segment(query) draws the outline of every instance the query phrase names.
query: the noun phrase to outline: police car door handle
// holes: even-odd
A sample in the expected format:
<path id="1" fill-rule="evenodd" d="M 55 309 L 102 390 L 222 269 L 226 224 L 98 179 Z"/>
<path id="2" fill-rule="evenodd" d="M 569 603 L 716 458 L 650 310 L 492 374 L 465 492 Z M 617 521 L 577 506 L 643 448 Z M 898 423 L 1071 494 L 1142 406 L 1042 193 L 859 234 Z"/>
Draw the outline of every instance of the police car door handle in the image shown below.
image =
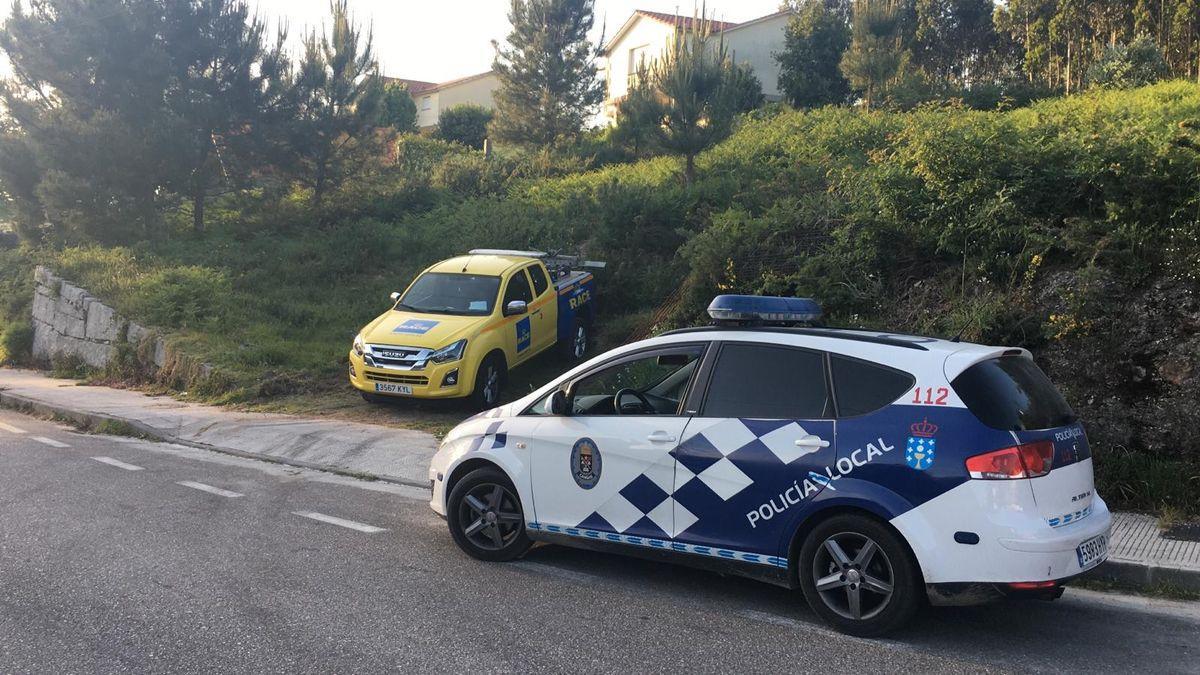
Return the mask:
<path id="1" fill-rule="evenodd" d="M 829 447 L 830 443 L 814 435 L 808 435 L 794 441 L 796 446 L 812 448 L 824 448 Z"/>
<path id="2" fill-rule="evenodd" d="M 647 440 L 653 443 L 672 443 L 676 441 L 676 437 L 664 431 L 656 431 L 647 436 Z"/>

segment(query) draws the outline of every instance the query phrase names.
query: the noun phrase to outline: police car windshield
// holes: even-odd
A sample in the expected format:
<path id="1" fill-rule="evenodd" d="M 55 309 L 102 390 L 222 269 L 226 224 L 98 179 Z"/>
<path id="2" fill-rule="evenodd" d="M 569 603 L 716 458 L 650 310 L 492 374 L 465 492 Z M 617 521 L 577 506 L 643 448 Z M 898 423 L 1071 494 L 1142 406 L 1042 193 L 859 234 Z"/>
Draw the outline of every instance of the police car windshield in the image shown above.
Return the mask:
<path id="1" fill-rule="evenodd" d="M 1049 379 L 1032 360 L 1019 356 L 1004 356 L 983 361 L 972 366 L 957 377 L 952 384 L 955 391 L 971 411 L 985 424 L 996 429 L 1018 431 L 1049 429 L 1073 423 L 1076 418 L 1071 408 Z"/>
<path id="2" fill-rule="evenodd" d="M 425 313 L 477 316 L 486 316 L 492 313 L 498 293 L 500 278 L 495 276 L 449 273 L 425 273 L 417 279 L 395 306 L 395 310 Z"/>

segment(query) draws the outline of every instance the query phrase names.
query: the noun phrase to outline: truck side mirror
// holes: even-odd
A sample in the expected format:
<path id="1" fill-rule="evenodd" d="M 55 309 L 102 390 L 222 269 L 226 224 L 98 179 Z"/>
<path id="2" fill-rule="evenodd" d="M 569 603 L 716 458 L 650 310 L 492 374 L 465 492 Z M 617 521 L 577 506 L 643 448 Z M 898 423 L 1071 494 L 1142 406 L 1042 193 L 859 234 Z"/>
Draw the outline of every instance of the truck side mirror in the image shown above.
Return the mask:
<path id="1" fill-rule="evenodd" d="M 568 414 L 569 411 L 567 398 L 565 393 L 560 389 L 554 391 L 549 397 L 546 409 L 550 414 L 559 416 Z"/>
<path id="2" fill-rule="evenodd" d="M 395 291 L 393 291 L 389 296 L 392 302 L 394 303 L 398 301 L 400 297 L 400 293 Z"/>
<path id="3" fill-rule="evenodd" d="M 503 316 L 508 316 L 521 315 L 527 313 L 528 309 L 526 302 L 521 300 L 514 300 L 505 305 L 503 312 Z"/>

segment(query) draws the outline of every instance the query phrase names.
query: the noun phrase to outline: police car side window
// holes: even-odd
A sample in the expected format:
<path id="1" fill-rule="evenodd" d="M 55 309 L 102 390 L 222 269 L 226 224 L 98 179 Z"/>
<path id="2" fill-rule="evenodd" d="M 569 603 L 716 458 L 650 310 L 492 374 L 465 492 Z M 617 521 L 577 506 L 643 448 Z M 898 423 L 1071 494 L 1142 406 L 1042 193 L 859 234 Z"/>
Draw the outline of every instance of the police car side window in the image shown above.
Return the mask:
<path id="1" fill-rule="evenodd" d="M 722 346 L 709 383 L 702 416 L 777 419 L 815 419 L 831 417 L 832 407 L 826 380 L 823 354 L 806 350 L 766 345 L 731 343 Z"/>
<path id="2" fill-rule="evenodd" d="M 546 275 L 541 265 L 536 264 L 527 268 L 533 283 L 534 291 L 534 297 L 540 297 L 545 291 L 549 285 Z"/>
<path id="3" fill-rule="evenodd" d="M 894 402 L 914 385 L 915 381 L 914 377 L 908 373 L 865 361 L 831 354 L 831 369 L 840 417 L 850 417 L 874 412 Z"/>
<path id="4" fill-rule="evenodd" d="M 524 270 L 520 270 L 513 275 L 508 284 L 504 299 L 504 306 L 511 302 L 519 300 L 529 303 L 533 300 L 528 281 Z"/>

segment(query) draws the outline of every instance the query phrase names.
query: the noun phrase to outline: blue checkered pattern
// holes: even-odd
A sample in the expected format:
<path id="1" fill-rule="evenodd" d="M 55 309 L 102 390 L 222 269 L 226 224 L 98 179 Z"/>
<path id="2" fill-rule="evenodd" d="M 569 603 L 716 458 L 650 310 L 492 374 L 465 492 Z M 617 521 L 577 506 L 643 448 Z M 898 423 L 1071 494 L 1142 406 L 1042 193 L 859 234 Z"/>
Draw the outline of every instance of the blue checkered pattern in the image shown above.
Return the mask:
<path id="1" fill-rule="evenodd" d="M 627 543 L 660 542 L 665 546 L 651 543 L 645 545 L 709 555 L 708 551 L 724 551 L 713 555 L 769 565 L 766 555 L 731 551 L 673 541 L 708 514 L 715 517 L 725 513 L 728 501 L 768 476 L 776 477 L 788 464 L 813 451 L 795 446 L 795 439 L 808 434 L 797 423 L 785 420 L 748 420 L 730 419 L 719 422 L 688 438 L 637 476 L 572 529 L 582 532 L 596 532 L 608 539 Z"/>
<path id="2" fill-rule="evenodd" d="M 541 531 L 589 539 L 613 542 L 679 552 L 683 552 L 712 557 L 773 566 L 786 569 L 789 565 L 786 559 L 778 557 L 714 547 L 693 545 L 681 542 L 616 533 L 576 527 L 562 527 L 554 525 L 544 525 L 536 522 L 526 524 L 527 529 L 534 531 Z"/>

